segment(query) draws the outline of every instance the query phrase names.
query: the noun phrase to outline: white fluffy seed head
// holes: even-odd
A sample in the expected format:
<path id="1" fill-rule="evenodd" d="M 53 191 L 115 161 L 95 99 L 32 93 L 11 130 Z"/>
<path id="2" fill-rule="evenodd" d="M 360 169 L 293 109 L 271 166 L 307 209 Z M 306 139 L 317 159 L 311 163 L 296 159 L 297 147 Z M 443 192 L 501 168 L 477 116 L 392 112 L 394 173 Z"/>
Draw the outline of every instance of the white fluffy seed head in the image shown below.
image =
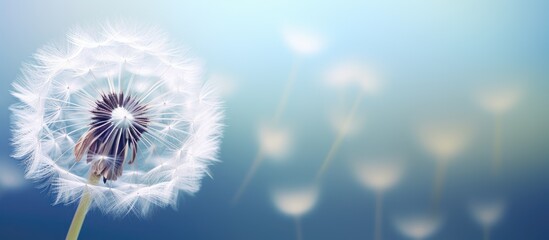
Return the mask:
<path id="1" fill-rule="evenodd" d="M 325 80 L 328 85 L 339 88 L 343 88 L 351 86 L 359 87 L 365 94 L 378 94 L 382 89 L 382 80 L 379 71 L 374 67 L 359 60 L 350 58 L 339 62 L 337 62 L 328 68 L 324 75 Z"/>
<path id="2" fill-rule="evenodd" d="M 300 217 L 311 210 L 315 205 L 317 201 L 318 195 L 318 191 L 317 187 L 313 186 L 309 186 L 305 187 L 298 187 L 278 189 L 273 192 L 273 199 L 275 206 L 283 213 L 295 217 Z"/>
<path id="3" fill-rule="evenodd" d="M 491 201 L 476 201 L 470 204 L 470 210 L 473 217 L 482 227 L 491 228 L 500 221 L 503 216 L 505 208 L 504 202 L 500 200 L 493 200 Z"/>
<path id="4" fill-rule="evenodd" d="M 425 149 L 434 156 L 436 160 L 446 162 L 457 156 L 467 145 L 471 136 L 471 128 L 466 124 L 450 121 L 448 122 L 431 122 L 421 125 L 418 129 L 418 139 Z"/>
<path id="5" fill-rule="evenodd" d="M 12 164 L 13 159 L 0 159 L 0 196 L 4 190 L 16 189 L 22 187 L 25 183 L 23 176 L 22 171 L 15 166 L 15 164 Z"/>
<path id="6" fill-rule="evenodd" d="M 223 116 L 220 102 L 212 86 L 201 81 L 201 64 L 196 60 L 183 54 L 184 50 L 173 46 L 163 33 L 154 28 L 116 22 L 86 29 L 76 28 L 69 32 L 65 42 L 58 45 L 48 45 L 38 50 L 31 62 L 24 65 L 21 76 L 14 84 L 13 95 L 20 101 L 12 106 L 14 156 L 25 161 L 27 178 L 46 182 L 56 194 L 56 203 L 66 204 L 78 201 L 84 191 L 89 191 L 93 199 L 93 206 L 107 213 L 122 215 L 132 212 L 142 215 L 148 214 L 153 206 L 175 206 L 179 193 L 194 194 L 200 187 L 200 181 L 208 172 L 208 166 L 216 161 L 221 137 Z M 114 180 L 92 185 L 86 183 L 92 167 L 104 167 L 121 160 L 121 175 Z M 102 96 L 118 96 L 108 101 L 113 107 L 98 109 Z M 130 136 L 140 136 L 134 147 L 130 140 L 117 145 L 103 140 L 122 141 Z M 76 162 L 76 145 L 81 143 L 82 160 Z M 90 125 L 94 121 L 105 124 Z M 121 102 L 125 104 L 118 106 L 112 104 Z M 102 176 L 113 176 L 104 172 Z M 103 148 L 111 151 L 99 151 Z"/>
<path id="7" fill-rule="evenodd" d="M 520 87 L 516 86 L 502 84 L 492 88 L 483 90 L 478 92 L 477 100 L 481 106 L 488 111 L 496 115 L 502 115 L 506 113 L 512 109 L 519 101 L 522 95 L 522 90 Z"/>
<path id="8" fill-rule="evenodd" d="M 399 181 L 402 175 L 403 171 L 403 167 L 401 161 L 391 158 L 385 159 L 380 159 L 380 161 L 363 161 L 365 160 L 357 161 L 353 166 L 355 176 L 360 184 L 377 192 L 383 192 L 391 188 L 396 185 Z"/>
<path id="9" fill-rule="evenodd" d="M 284 40 L 289 47 L 296 53 L 300 55 L 309 55 L 314 54 L 322 50 L 325 44 L 324 38 L 319 34 L 310 30 L 303 28 L 295 27 L 290 27 L 286 26 L 282 31 Z"/>
<path id="10" fill-rule="evenodd" d="M 416 216 L 411 216 L 400 218 L 396 220 L 396 226 L 400 233 L 409 238 L 414 239 L 421 240 L 426 239 L 433 235 L 437 231 L 441 224 L 441 222 L 439 218 L 429 215 L 414 215 Z"/>
<path id="11" fill-rule="evenodd" d="M 285 158 L 289 153 L 290 148 L 292 139 L 291 132 L 286 128 L 275 127 L 270 125 L 263 125 L 259 130 L 259 137 L 258 135 L 261 150 L 265 156 L 273 160 L 280 160 Z"/>

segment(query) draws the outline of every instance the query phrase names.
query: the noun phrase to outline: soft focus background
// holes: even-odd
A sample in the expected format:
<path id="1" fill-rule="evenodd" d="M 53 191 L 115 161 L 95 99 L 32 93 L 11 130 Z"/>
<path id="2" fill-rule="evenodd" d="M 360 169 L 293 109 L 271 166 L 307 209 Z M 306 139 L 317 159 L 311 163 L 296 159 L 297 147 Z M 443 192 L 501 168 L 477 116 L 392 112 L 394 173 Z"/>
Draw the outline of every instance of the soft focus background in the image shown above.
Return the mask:
<path id="1" fill-rule="evenodd" d="M 178 209 L 157 209 L 146 218 L 106 216 L 96 211 L 89 212 L 81 234 L 81 239 L 296 239 L 296 224 L 287 209 L 298 211 L 302 239 L 373 239 L 375 230 L 376 194 L 383 192 L 380 230 L 383 239 L 482 239 L 486 230 L 492 239 L 549 239 L 549 45 L 549 2 L 541 0 L 430 1 L 273 1 L 267 4 L 256 1 L 55 1 L 4 1 L 0 2 L 0 232 L 0 239 L 63 239 L 77 205 L 52 206 L 54 195 L 23 178 L 23 165 L 11 158 L 9 106 L 16 100 L 10 95 L 11 83 L 19 76 L 22 62 L 29 61 L 33 53 L 45 43 L 64 40 L 65 33 L 74 25 L 91 25 L 108 20 L 123 19 L 157 26 L 169 33 L 172 39 L 191 48 L 192 54 L 204 60 L 207 66 L 204 78 L 217 82 L 222 89 L 226 104 L 226 128 L 220 154 L 222 162 L 212 167 L 213 178 L 204 179 L 200 193 L 180 199 Z M 314 185 L 318 193 L 301 199 L 301 205 L 290 200 L 280 202 L 279 188 L 312 184 L 331 148 L 334 156 Z M 235 197 L 259 150 L 269 149 L 239 196 Z M 288 102 L 275 128 L 269 127 L 280 104 L 284 99 Z M 397 171 L 374 168 L 389 161 L 396 164 Z"/>

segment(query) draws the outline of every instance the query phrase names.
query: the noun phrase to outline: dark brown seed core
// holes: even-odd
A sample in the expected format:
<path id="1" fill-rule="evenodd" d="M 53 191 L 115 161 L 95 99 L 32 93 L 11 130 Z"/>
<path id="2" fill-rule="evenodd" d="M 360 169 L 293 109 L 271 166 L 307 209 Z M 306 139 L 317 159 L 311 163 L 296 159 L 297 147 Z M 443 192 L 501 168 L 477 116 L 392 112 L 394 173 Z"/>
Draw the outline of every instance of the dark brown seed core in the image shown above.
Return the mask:
<path id="1" fill-rule="evenodd" d="M 90 127 L 86 133 L 84 133 L 75 146 L 75 156 L 77 162 L 86 154 L 87 162 L 92 164 L 91 173 L 103 177 L 104 184 L 108 180 L 115 180 L 122 175 L 123 166 L 130 148 L 132 152 L 132 156 L 128 163 L 132 164 L 136 158 L 138 141 L 146 131 L 150 120 L 147 116 L 148 107 L 129 95 L 125 96 L 123 92 L 117 93 L 102 94 L 100 99 L 95 102 L 95 108 L 91 111 L 92 115 Z"/>

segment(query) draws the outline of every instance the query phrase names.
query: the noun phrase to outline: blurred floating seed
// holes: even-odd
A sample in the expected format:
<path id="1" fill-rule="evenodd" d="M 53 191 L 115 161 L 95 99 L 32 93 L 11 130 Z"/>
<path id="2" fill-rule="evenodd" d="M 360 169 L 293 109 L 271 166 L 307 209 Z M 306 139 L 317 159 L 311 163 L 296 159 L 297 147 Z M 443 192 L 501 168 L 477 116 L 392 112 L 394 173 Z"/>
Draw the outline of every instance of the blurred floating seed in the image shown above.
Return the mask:
<path id="1" fill-rule="evenodd" d="M 480 91 L 478 91 L 477 96 L 478 101 L 480 106 L 491 113 L 498 115 L 502 115 L 506 113 L 516 106 L 520 99 L 523 93 L 521 87 L 510 85 L 502 84 Z"/>
<path id="2" fill-rule="evenodd" d="M 504 204 L 500 200 L 495 202 L 483 203 L 475 203 L 471 205 L 472 214 L 475 220 L 484 227 L 492 227 L 498 222 L 499 222 L 503 215 L 504 208 Z"/>
<path id="3" fill-rule="evenodd" d="M 475 221 L 481 226 L 483 230 L 484 240 L 489 240 L 491 231 L 494 226 L 501 220 L 504 214 L 505 209 L 505 205 L 503 201 L 498 199 L 493 200 L 484 200 L 480 201 L 478 200 L 471 203 L 469 207 L 471 212 L 471 214 Z"/>
<path id="4" fill-rule="evenodd" d="M 393 187 L 399 182 L 403 173 L 403 169 L 402 162 L 399 160 L 391 158 L 386 159 L 382 159 L 375 161 L 363 161 L 365 160 L 358 161 L 353 164 L 353 168 L 354 174 L 359 183 L 363 186 L 372 190 L 376 192 L 384 192 Z"/>
<path id="5" fill-rule="evenodd" d="M 324 37 L 317 33 L 309 29 L 292 26 L 286 26 L 282 31 L 283 38 L 287 45 L 296 53 L 300 55 L 309 55 L 317 53 L 323 49 L 325 45 L 325 41 Z"/>
<path id="6" fill-rule="evenodd" d="M 471 132 L 470 128 L 462 123 L 429 123 L 422 126 L 418 129 L 418 133 L 419 141 L 426 150 L 434 156 L 435 160 L 440 161 L 448 161 L 452 159 L 462 152 L 468 143 Z"/>
<path id="7" fill-rule="evenodd" d="M 352 166 L 357 181 L 363 186 L 374 191 L 376 195 L 375 220 L 374 240 L 382 240 L 383 196 L 385 192 L 396 185 L 400 179 L 403 173 L 402 161 L 395 158 L 381 158 L 374 161 L 371 160 L 367 161 L 362 160 L 355 162 Z"/>
<path id="8" fill-rule="evenodd" d="M 291 140 L 288 132 L 285 130 L 280 131 L 280 122 L 289 102 L 290 95 L 293 90 L 300 64 L 303 56 L 316 53 L 324 47 L 325 43 L 324 39 L 319 34 L 306 30 L 294 27 L 285 27 L 282 32 L 282 36 L 288 45 L 297 55 L 293 61 L 289 75 L 280 99 L 276 108 L 271 122 L 273 129 L 261 129 L 259 134 L 260 148 L 253 159 L 250 167 L 243 180 L 232 199 L 232 205 L 237 204 L 254 176 L 257 170 L 266 156 L 277 158 L 284 154 L 287 150 Z"/>
<path id="9" fill-rule="evenodd" d="M 501 145 L 502 143 L 502 117 L 514 107 L 516 106 L 523 94 L 523 88 L 518 85 L 505 82 L 499 82 L 488 89 L 486 86 L 484 89 L 477 91 L 477 99 L 480 106 L 495 116 L 494 136 L 492 166 L 492 174 L 499 175 L 502 165 Z"/>
<path id="10" fill-rule="evenodd" d="M 290 146 L 292 145 L 291 134 L 289 130 L 285 128 L 277 128 L 270 126 L 262 126 L 259 130 L 259 137 L 260 147 L 265 156 L 274 160 L 280 160 L 288 154 Z"/>
<path id="11" fill-rule="evenodd" d="M 311 186 L 307 187 L 287 188 L 279 189 L 275 189 L 272 194 L 273 200 L 278 210 L 283 213 L 295 217 L 300 217 L 312 210 L 315 205 L 317 201 L 318 195 L 318 188 Z"/>
<path id="12" fill-rule="evenodd" d="M 301 226 L 301 219 L 303 215 L 304 215 L 313 209 L 317 202 L 318 197 L 319 193 L 317 187 L 313 185 L 308 186 L 292 187 L 280 188 L 273 190 L 272 195 L 273 201 L 277 209 L 282 213 L 290 216 L 294 218 L 296 229 L 297 240 L 303 239 L 303 236 Z"/>
<path id="13" fill-rule="evenodd" d="M 15 166 L 16 165 L 7 161 L 15 161 L 12 159 L 5 160 L 0 158 L 0 193 L 7 190 L 14 190 L 23 187 L 25 183 L 23 172 Z"/>
<path id="14" fill-rule="evenodd" d="M 329 86 L 333 86 L 339 88 L 346 88 L 352 86 L 358 87 L 367 94 L 375 94 L 380 92 L 382 86 L 380 73 L 374 69 L 375 68 L 363 62 L 353 59 L 348 59 L 336 63 L 330 67 L 329 67 L 324 76 L 326 82 Z"/>
<path id="15" fill-rule="evenodd" d="M 436 161 L 436 170 L 433 185 L 433 190 L 432 199 L 433 209 L 436 213 L 439 209 L 440 202 L 444 186 L 445 175 L 448 167 L 449 162 L 465 149 L 470 139 L 471 131 L 470 127 L 466 123 L 453 120 L 451 121 L 441 121 L 437 122 L 429 121 L 420 126 L 417 131 L 418 135 L 418 139 L 422 146 L 433 156 Z"/>
<path id="16" fill-rule="evenodd" d="M 418 240 L 422 240 L 427 239 L 436 233 L 441 226 L 441 222 L 439 218 L 432 215 L 416 215 L 414 216 L 399 218 L 395 221 L 396 228 L 398 229 L 401 234 L 411 239 Z"/>
<path id="17" fill-rule="evenodd" d="M 356 116 L 363 98 L 364 96 L 378 92 L 380 85 L 380 79 L 378 74 L 373 71 L 370 67 L 362 63 L 354 61 L 349 61 L 336 64 L 327 71 L 326 76 L 327 83 L 333 85 L 346 88 L 350 85 L 357 84 L 361 88 L 356 95 L 349 111 L 344 115 L 343 120 L 336 120 L 336 129 L 338 130 L 335 138 L 315 177 L 316 181 L 320 181 L 322 177 L 329 167 L 332 161 L 336 155 L 345 137 L 354 129 L 351 128 L 361 125 L 356 123 L 358 119 Z"/>

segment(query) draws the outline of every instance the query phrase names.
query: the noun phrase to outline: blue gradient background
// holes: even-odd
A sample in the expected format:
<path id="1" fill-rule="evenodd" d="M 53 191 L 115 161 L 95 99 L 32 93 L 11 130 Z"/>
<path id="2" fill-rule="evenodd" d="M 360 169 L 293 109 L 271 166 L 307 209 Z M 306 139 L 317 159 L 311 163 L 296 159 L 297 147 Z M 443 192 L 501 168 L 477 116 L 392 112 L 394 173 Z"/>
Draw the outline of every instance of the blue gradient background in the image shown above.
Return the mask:
<path id="1" fill-rule="evenodd" d="M 448 170 L 443 201 L 444 225 L 431 239 L 481 239 L 482 231 L 472 220 L 467 207 L 468 201 L 481 193 L 494 192 L 507 200 L 508 208 L 502 221 L 494 229 L 492 239 L 549 239 L 549 176 L 549 6 L 549 2 L 541 0 L 466 1 L 348 1 L 330 2 L 308 1 L 277 1 L 262 3 L 255 1 L 149 1 L 0 1 L 0 7 L 0 161 L 11 161 L 9 106 L 16 100 L 9 94 L 12 81 L 16 79 L 22 62 L 28 61 L 37 48 L 51 41 L 62 40 L 68 29 L 77 24 L 92 24 L 109 19 L 121 18 L 158 26 L 170 34 L 171 38 L 192 48 L 192 53 L 206 61 L 208 72 L 227 73 L 235 78 L 236 92 L 226 99 L 226 128 L 220 155 L 222 162 L 212 167 L 213 179 L 204 179 L 202 189 L 195 195 L 180 199 L 178 209 L 158 209 L 144 219 L 133 216 L 117 218 L 94 211 L 89 213 L 81 234 L 81 239 L 295 239 L 293 220 L 278 212 L 270 199 L 270 189 L 286 179 L 310 179 L 316 173 L 335 136 L 327 117 L 330 109 L 336 108 L 337 93 L 323 82 L 322 75 L 329 66 L 341 59 L 352 56 L 373 62 L 383 70 L 385 84 L 380 94 L 365 98 L 360 110 L 366 121 L 357 136 L 345 140 L 325 178 L 318 204 L 302 220 L 304 239 L 371 239 L 373 229 L 374 195 L 357 184 L 349 170 L 349 159 L 373 154 L 396 153 L 406 156 L 407 168 L 403 181 L 385 196 L 384 239 L 404 239 L 393 226 L 393 218 L 403 211 L 427 207 L 435 168 L 432 159 L 418 144 L 413 130 L 414 123 L 425 116 L 454 111 L 474 124 L 473 140 Z M 282 92 L 295 56 L 282 40 L 281 27 L 290 24 L 309 26 L 327 38 L 326 48 L 320 53 L 303 59 L 282 123 L 295 129 L 291 155 L 283 162 L 264 162 L 237 206 L 231 206 L 231 199 L 245 175 L 258 148 L 256 127 L 271 117 Z M 54 196 L 28 182 L 25 188 L 0 193 L 0 239 L 63 239 L 76 206 L 51 205 Z M 503 146 L 504 174 L 495 188 L 487 176 L 490 168 L 493 118 L 474 103 L 472 91 L 483 77 L 495 74 L 524 75 L 525 94 L 516 108 L 504 117 Z"/>

